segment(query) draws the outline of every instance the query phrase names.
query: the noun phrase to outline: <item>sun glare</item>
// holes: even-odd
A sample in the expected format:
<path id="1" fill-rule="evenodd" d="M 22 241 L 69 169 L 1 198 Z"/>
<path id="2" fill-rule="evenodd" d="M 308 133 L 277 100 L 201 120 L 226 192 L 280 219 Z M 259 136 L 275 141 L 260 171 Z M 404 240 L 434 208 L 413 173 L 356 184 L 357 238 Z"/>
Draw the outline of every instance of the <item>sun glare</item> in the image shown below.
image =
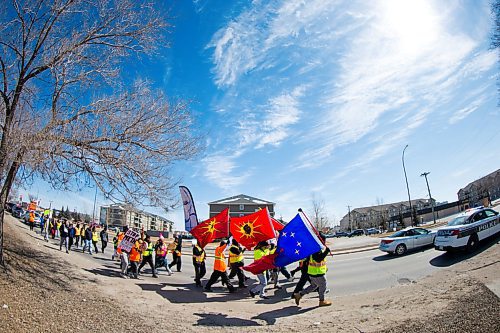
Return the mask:
<path id="1" fill-rule="evenodd" d="M 381 22 L 382 28 L 388 38 L 396 40 L 398 51 L 412 55 L 416 55 L 433 44 L 440 32 L 438 16 L 430 3 L 422 0 L 418 1 L 412 0 L 407 1 L 401 0 L 393 0 L 391 1 L 382 1 Z"/>

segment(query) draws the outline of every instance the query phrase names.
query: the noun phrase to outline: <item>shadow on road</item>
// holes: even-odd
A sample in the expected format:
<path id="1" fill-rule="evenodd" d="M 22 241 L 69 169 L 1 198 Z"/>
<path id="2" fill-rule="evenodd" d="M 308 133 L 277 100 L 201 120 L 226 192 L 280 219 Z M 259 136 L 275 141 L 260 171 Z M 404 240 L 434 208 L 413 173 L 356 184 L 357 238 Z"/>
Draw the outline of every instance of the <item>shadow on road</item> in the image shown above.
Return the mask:
<path id="1" fill-rule="evenodd" d="M 411 256 L 412 254 L 421 253 L 426 251 L 433 250 L 433 248 L 428 246 L 426 246 L 421 248 L 413 250 L 408 250 L 408 252 L 400 256 L 393 254 L 389 254 L 389 253 L 372 258 L 373 261 L 382 261 L 398 259 L 403 258 L 407 256 Z"/>
<path id="2" fill-rule="evenodd" d="M 289 306 L 284 308 L 274 310 L 267 312 L 265 312 L 251 318 L 252 319 L 258 319 L 266 321 L 267 325 L 274 325 L 277 319 L 279 318 L 292 316 L 302 314 L 315 309 L 315 307 L 305 308 L 300 308 L 296 306 Z"/>
<path id="3" fill-rule="evenodd" d="M 219 314 L 207 313 L 195 313 L 195 315 L 201 317 L 194 326 L 200 326 L 223 327 L 231 326 L 235 327 L 256 326 L 262 326 L 255 321 L 233 317 L 229 317 L 225 314 L 217 313 Z"/>
<path id="4" fill-rule="evenodd" d="M 90 269 L 83 269 L 86 271 L 93 274 L 98 275 L 110 277 L 120 277 L 120 271 L 116 269 L 100 268 L 94 268 Z"/>
<path id="5" fill-rule="evenodd" d="M 498 243 L 500 239 L 500 234 L 496 236 L 481 242 L 480 242 L 478 247 L 474 252 L 468 253 L 464 251 L 450 252 L 446 252 L 430 260 L 430 264 L 437 267 L 448 267 L 475 256 L 486 250 L 492 246 Z"/>
<path id="6" fill-rule="evenodd" d="M 196 287 L 194 283 L 169 283 L 147 284 L 138 283 L 137 286 L 146 291 L 153 291 L 162 297 L 168 299 L 171 303 L 175 303 L 179 304 L 221 302 L 228 302 L 243 299 L 249 297 L 246 289 L 238 289 L 238 291 L 234 293 L 229 293 L 225 287 L 212 287 L 213 292 L 204 292 L 202 288 Z M 173 290 L 163 290 L 166 286 L 176 288 Z"/>

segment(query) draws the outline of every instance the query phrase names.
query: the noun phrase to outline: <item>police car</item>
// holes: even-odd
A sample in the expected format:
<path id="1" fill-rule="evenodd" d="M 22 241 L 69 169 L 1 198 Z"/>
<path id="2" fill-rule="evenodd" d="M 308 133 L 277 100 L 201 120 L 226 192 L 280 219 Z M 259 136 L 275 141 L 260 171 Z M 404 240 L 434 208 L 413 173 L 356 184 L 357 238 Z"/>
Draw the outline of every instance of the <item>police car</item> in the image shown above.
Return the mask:
<path id="1" fill-rule="evenodd" d="M 464 249 L 471 251 L 475 249 L 480 241 L 488 237 L 493 236 L 500 232 L 500 218 L 499 213 L 491 209 L 482 207 L 479 207 L 470 209 L 459 215 L 454 219 L 445 227 L 438 229 L 434 244 L 435 250 L 450 251 L 457 249 Z"/>

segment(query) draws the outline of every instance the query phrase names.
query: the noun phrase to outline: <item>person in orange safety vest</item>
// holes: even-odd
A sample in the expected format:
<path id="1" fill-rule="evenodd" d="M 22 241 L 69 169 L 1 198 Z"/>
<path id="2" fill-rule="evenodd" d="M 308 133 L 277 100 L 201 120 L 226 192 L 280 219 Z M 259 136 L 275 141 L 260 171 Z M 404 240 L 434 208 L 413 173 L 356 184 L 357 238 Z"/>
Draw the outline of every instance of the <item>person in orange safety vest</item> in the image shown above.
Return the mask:
<path id="1" fill-rule="evenodd" d="M 205 286 L 204 290 L 208 292 L 212 292 L 211 286 L 218 281 L 221 277 L 222 283 L 226 285 L 230 292 L 235 292 L 236 288 L 232 285 L 228 277 L 226 270 L 227 269 L 225 253 L 224 252 L 228 244 L 224 241 L 221 241 L 220 245 L 215 249 L 215 253 L 214 270 L 209 280 Z"/>

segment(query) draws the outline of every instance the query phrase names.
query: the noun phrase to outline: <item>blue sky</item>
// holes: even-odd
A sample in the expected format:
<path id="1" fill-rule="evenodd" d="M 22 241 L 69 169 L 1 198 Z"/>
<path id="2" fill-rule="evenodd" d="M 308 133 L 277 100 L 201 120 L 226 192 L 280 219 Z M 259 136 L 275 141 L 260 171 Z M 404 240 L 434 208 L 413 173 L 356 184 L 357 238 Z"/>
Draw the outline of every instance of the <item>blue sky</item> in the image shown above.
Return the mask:
<path id="1" fill-rule="evenodd" d="M 179 164 L 174 172 L 192 192 L 200 219 L 208 217 L 208 202 L 242 193 L 275 202 L 277 215 L 289 221 L 299 208 L 310 211 L 313 194 L 324 201 L 330 219 L 337 222 L 347 211 L 347 205 L 354 207 L 374 205 L 379 200 L 388 203 L 407 199 L 401 156 L 406 143 L 405 161 L 412 198 L 428 198 L 427 187 L 421 173 L 430 170 L 429 181 L 433 197 L 439 201 L 454 201 L 458 189 L 500 167 L 500 114 L 498 106 L 498 51 L 489 50 L 491 24 L 489 1 L 298 1 L 175 1 L 170 13 L 174 26 L 170 36 L 171 46 L 149 61 L 137 65 L 137 75 L 145 76 L 172 96 L 193 100 L 191 107 L 196 117 L 198 131 L 205 136 L 206 150 L 197 159 Z M 56 207 L 67 206 L 92 213 L 94 190 L 63 194 L 45 190 L 39 183 L 28 192 L 38 194 L 43 201 L 53 200 Z M 182 208 L 165 216 L 183 228 Z M 98 204 L 105 202 L 98 195 Z"/>

